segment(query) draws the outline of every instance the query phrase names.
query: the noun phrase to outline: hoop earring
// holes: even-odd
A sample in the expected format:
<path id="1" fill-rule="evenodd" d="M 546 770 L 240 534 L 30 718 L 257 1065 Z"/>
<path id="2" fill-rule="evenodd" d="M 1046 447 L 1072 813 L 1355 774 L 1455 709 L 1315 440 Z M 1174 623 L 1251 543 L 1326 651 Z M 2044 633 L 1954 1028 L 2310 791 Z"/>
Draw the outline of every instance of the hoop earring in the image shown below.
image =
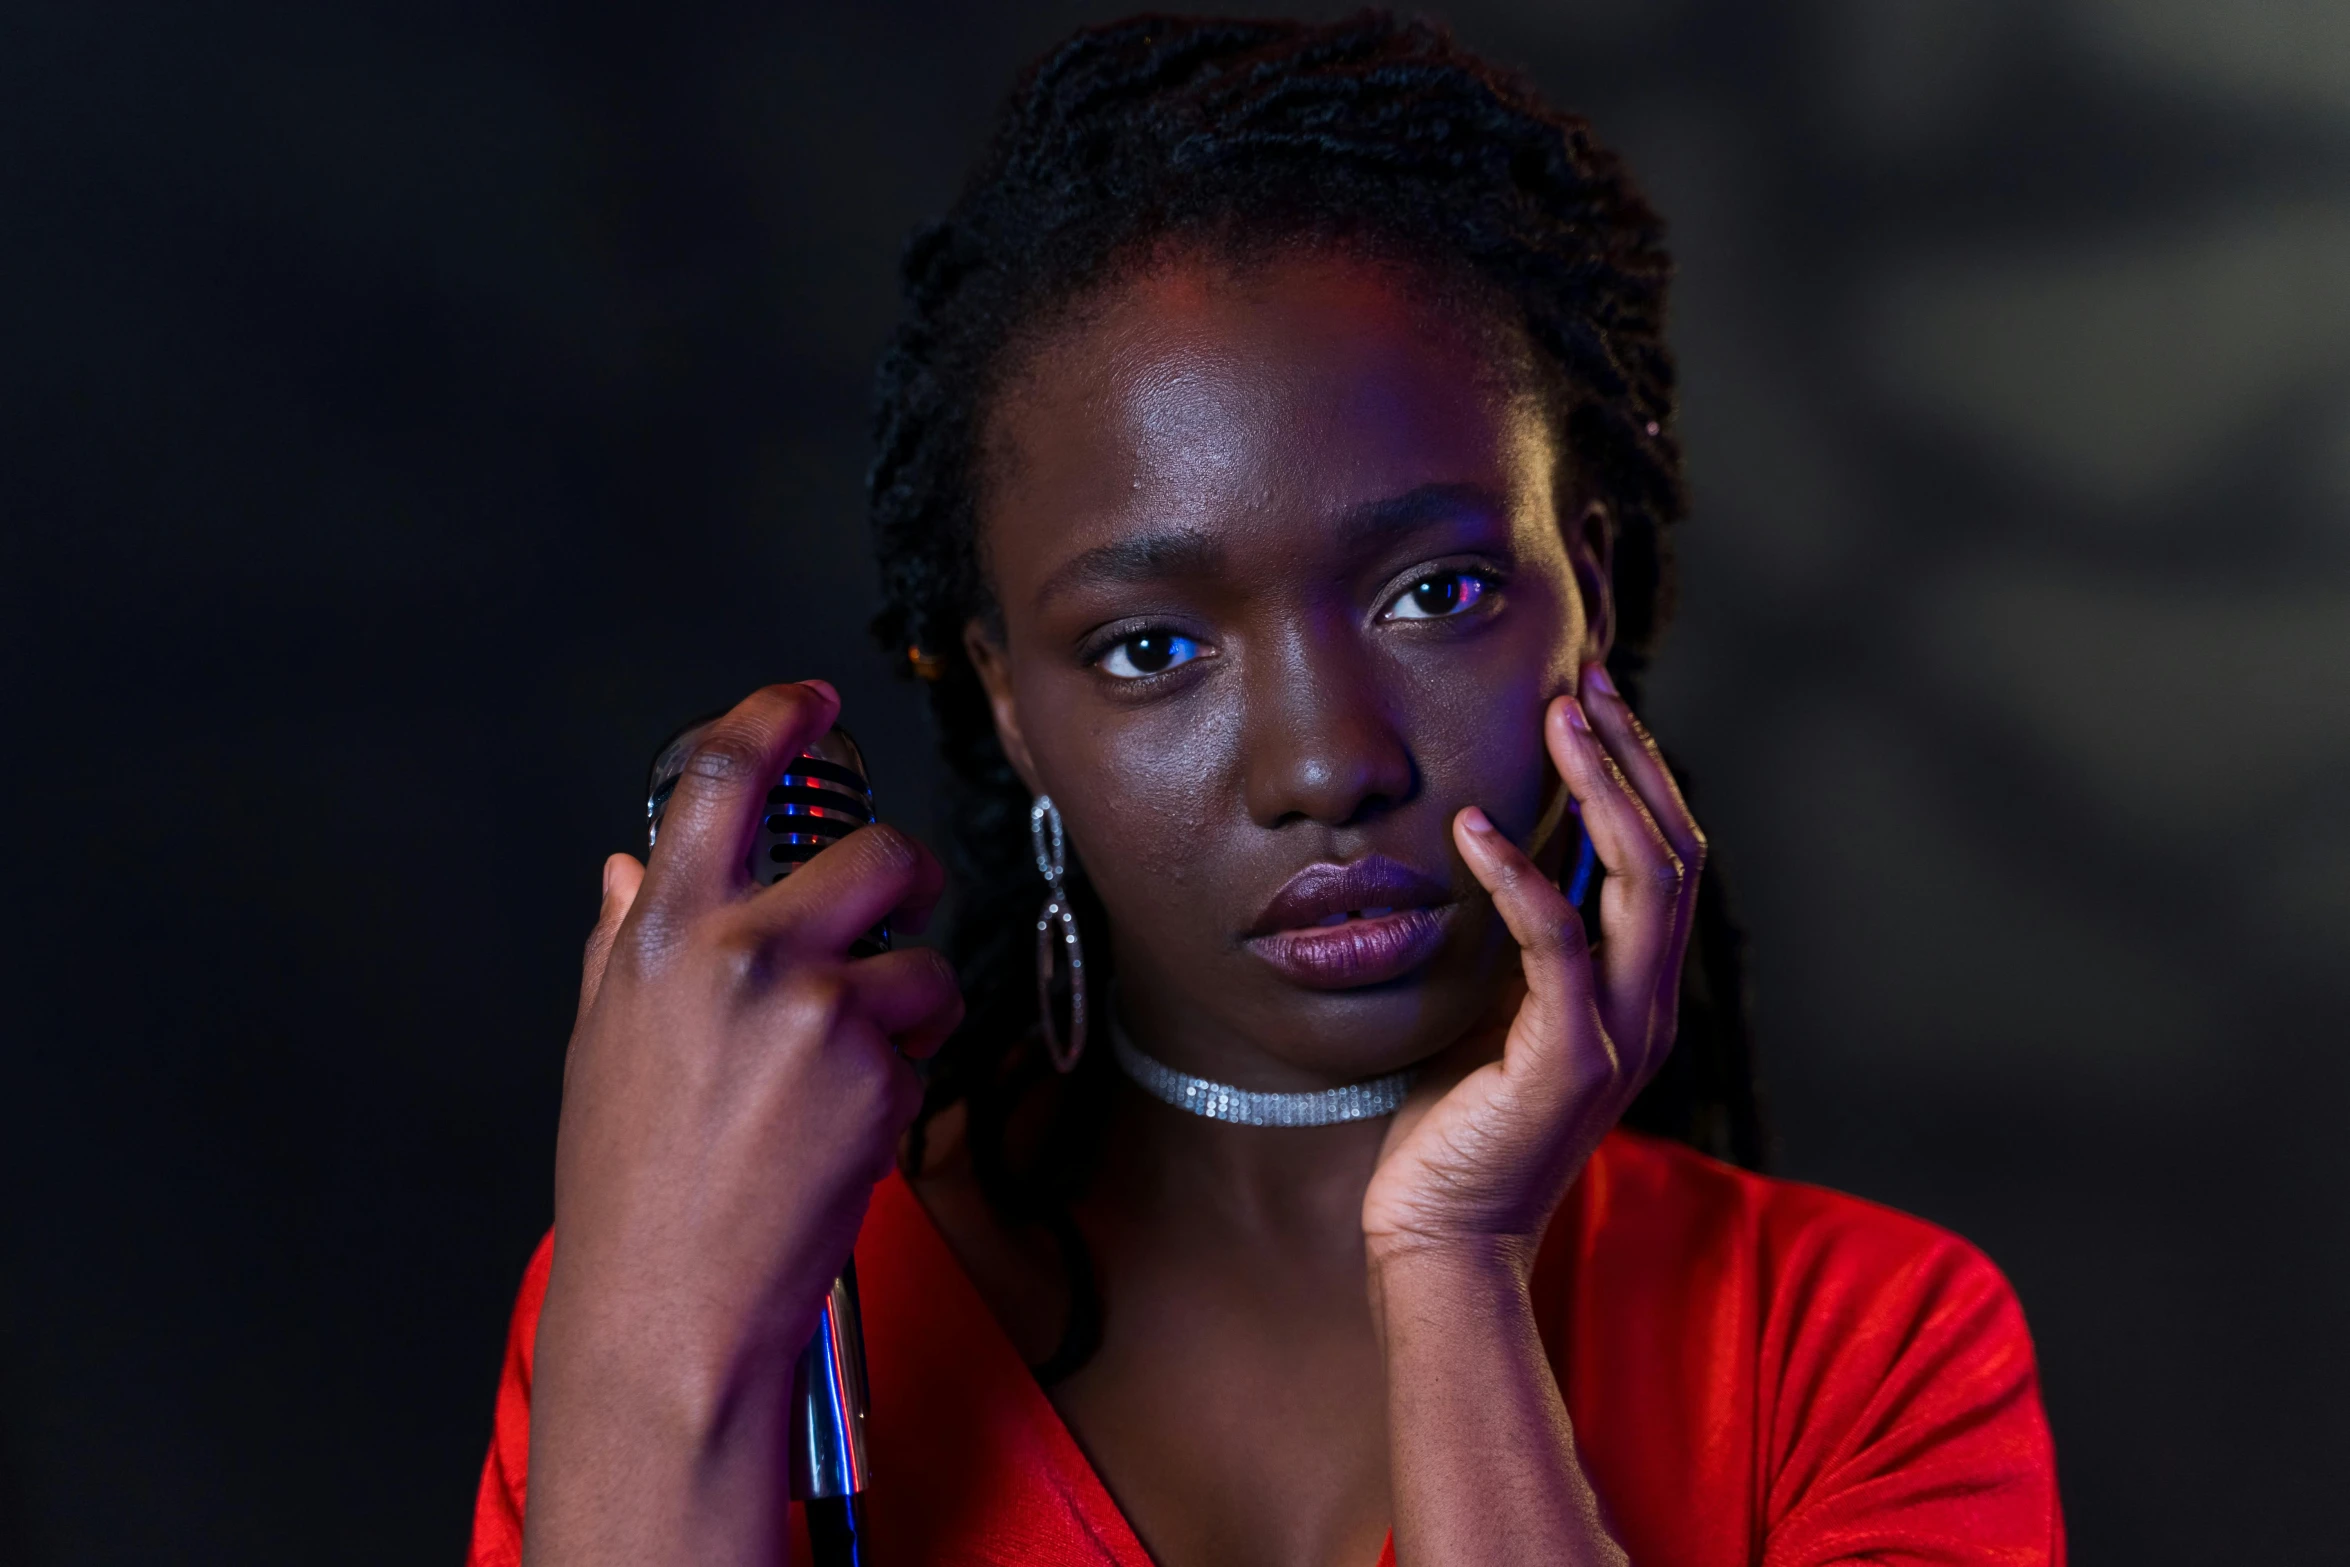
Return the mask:
<path id="1" fill-rule="evenodd" d="M 1066 841 L 1062 816 L 1048 795 L 1038 795 L 1031 806 L 1030 826 L 1036 866 L 1048 887 L 1048 898 L 1037 920 L 1037 976 L 1040 1028 L 1052 1065 L 1065 1075 L 1075 1068 L 1087 1041 L 1087 1002 L 1084 964 L 1078 928 L 1065 887 Z M 1072 1023 L 1065 1044 L 1055 1024 L 1053 990 L 1055 926 L 1060 944 L 1067 950 Z"/>

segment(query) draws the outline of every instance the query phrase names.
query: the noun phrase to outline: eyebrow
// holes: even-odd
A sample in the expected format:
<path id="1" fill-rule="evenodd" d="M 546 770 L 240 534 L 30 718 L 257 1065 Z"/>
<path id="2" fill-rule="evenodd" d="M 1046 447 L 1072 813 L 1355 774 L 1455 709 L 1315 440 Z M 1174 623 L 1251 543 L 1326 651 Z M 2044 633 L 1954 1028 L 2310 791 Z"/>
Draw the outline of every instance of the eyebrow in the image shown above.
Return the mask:
<path id="1" fill-rule="evenodd" d="M 1398 495 L 1352 507 L 1340 517 L 1341 526 L 1351 533 L 1380 533 L 1402 531 L 1466 513 L 1495 517 L 1505 516 L 1509 510 L 1504 498 L 1485 486 L 1472 483 L 1427 483 Z"/>
<path id="2" fill-rule="evenodd" d="M 1223 548 L 1211 534 L 1197 531 L 1171 531 L 1112 541 L 1082 552 L 1054 570 L 1037 591 L 1040 605 L 1085 586 L 1138 583 L 1178 576 L 1212 574 L 1222 564 Z"/>

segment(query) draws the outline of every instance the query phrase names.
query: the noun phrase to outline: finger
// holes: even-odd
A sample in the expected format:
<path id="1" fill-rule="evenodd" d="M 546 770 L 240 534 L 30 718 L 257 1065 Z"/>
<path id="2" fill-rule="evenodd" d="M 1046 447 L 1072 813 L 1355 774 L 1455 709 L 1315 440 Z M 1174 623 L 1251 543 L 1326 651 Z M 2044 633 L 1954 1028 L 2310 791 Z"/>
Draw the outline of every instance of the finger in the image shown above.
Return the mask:
<path id="1" fill-rule="evenodd" d="M 1604 1057 L 1607 1050 L 1594 1001 L 1591 966 L 1580 915 L 1556 886 L 1474 806 L 1462 809 L 1454 819 L 1454 840 L 1467 866 L 1487 892 L 1520 949 L 1527 994 L 1511 1033 L 1512 1051 L 1525 1042 L 1561 1041 L 1569 1051 L 1588 1051 Z M 1596 1060 L 1590 1064 L 1604 1070 L 1607 1062 Z"/>
<path id="2" fill-rule="evenodd" d="M 803 969 L 771 994 L 768 1016 L 780 1036 L 813 1040 L 834 1074 L 836 1087 L 848 1091 L 849 1105 L 861 1100 L 884 1113 L 893 1139 L 910 1122 L 921 1102 L 922 1088 L 917 1074 L 876 1019 L 861 1004 L 858 988 L 841 966 L 821 970 Z M 884 1150 L 872 1178 L 878 1180 L 887 1167 L 888 1155 Z"/>
<path id="3" fill-rule="evenodd" d="M 934 855 L 922 844 L 888 824 L 873 824 L 832 843 L 743 908 L 755 931 L 784 939 L 791 946 L 806 951 L 839 954 L 876 923 L 909 915 L 924 919 L 943 893 L 946 873 Z"/>
<path id="4" fill-rule="evenodd" d="M 738 895 L 749 884 L 746 857 L 767 792 L 789 758 L 797 755 L 830 727 L 840 711 L 838 695 L 822 681 L 766 686 L 711 723 L 696 742 L 663 814 L 658 842 L 647 869 L 654 896 L 664 903 L 704 907 Z"/>
<path id="5" fill-rule="evenodd" d="M 1603 666 L 1594 664 L 1585 671 L 1585 690 L 1596 698 L 1585 705 L 1591 723 L 1682 865 L 1673 933 L 1659 976 L 1658 1002 L 1668 1025 L 1677 1006 L 1681 962 L 1694 922 L 1698 889 L 1707 854 L 1707 840 L 1652 735 L 1620 694 Z"/>
<path id="6" fill-rule="evenodd" d="M 608 858 L 603 869 L 603 892 L 597 920 L 586 942 L 578 1014 L 583 1020 L 592 1007 L 600 990 L 618 931 L 635 899 L 644 879 L 644 866 L 630 855 L 616 853 Z"/>
<path id="7" fill-rule="evenodd" d="M 1584 671 L 1585 711 L 1595 730 L 1669 844 L 1690 872 L 1688 896 L 1693 901 L 1696 871 L 1702 866 L 1707 846 L 1705 836 L 1689 808 L 1678 783 L 1651 734 L 1618 691 L 1603 665 L 1593 664 Z"/>
<path id="8" fill-rule="evenodd" d="M 934 949 L 908 948 L 850 962 L 844 971 L 855 1005 L 911 1060 L 933 1054 L 959 1024 L 964 1014 L 963 998 L 952 965 Z"/>
<path id="9" fill-rule="evenodd" d="M 1584 710 L 1591 718 L 1591 727 L 1621 770 L 1680 863 L 1680 889 L 1673 903 L 1673 926 L 1654 974 L 1654 1043 L 1659 1053 L 1671 1044 L 1680 1011 L 1680 965 L 1690 949 L 1690 932 L 1697 924 L 1697 881 L 1706 868 L 1706 838 L 1654 738 L 1601 665 L 1592 665 L 1584 674 L 1584 690 L 1592 697 Z"/>
<path id="10" fill-rule="evenodd" d="M 1579 701 L 1570 695 L 1555 699 L 1546 716 L 1545 737 L 1555 766 L 1577 803 L 1584 828 L 1607 875 L 1601 891 L 1596 983 L 1600 1013 L 1618 1046 L 1631 1054 L 1636 1064 L 1646 1060 L 1660 1027 L 1659 992 L 1668 966 L 1677 962 L 1677 926 L 1686 868 L 1617 763 L 1595 734 Z"/>

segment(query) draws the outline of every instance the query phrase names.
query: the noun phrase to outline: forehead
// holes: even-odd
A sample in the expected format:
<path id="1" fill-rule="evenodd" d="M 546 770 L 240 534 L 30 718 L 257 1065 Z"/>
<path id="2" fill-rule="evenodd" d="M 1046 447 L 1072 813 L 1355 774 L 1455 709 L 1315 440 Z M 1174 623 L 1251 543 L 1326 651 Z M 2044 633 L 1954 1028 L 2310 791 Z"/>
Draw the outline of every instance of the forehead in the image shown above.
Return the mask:
<path id="1" fill-rule="evenodd" d="M 981 524 L 991 573 L 1007 601 L 1050 573 L 1055 562 L 1135 530 L 1217 531 L 1233 542 L 1302 546 L 1317 524 L 1430 484 L 1481 486 L 1507 495 L 1548 478 L 1552 446 L 1524 364 L 1523 340 L 1409 268 L 1341 254 L 1291 253 L 1246 266 L 1199 256 L 1159 261 L 1079 304 L 1028 355 L 991 410 Z"/>

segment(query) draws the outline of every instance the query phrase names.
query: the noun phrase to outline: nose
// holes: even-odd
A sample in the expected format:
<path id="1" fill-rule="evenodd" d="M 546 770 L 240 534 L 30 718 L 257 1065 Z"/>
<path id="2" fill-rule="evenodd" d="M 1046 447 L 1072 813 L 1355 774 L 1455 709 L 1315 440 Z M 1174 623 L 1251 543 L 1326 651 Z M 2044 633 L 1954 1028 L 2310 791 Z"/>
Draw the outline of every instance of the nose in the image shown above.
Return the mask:
<path id="1" fill-rule="evenodd" d="M 1406 802 L 1414 791 L 1418 772 L 1373 663 L 1350 624 L 1302 628 L 1273 656 L 1258 659 L 1247 683 L 1245 797 L 1252 820 L 1268 829 L 1303 820 L 1329 827 L 1353 826 Z"/>

